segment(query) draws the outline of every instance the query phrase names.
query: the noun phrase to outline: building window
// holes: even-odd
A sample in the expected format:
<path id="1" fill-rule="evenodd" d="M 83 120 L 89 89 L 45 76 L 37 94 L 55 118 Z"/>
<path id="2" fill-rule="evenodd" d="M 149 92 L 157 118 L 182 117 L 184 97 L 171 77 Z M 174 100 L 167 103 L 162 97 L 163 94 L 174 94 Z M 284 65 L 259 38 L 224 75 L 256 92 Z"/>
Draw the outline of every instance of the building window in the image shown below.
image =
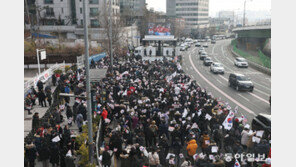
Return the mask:
<path id="1" fill-rule="evenodd" d="M 54 13 L 53 8 L 46 8 L 46 16 L 54 16 Z"/>
<path id="2" fill-rule="evenodd" d="M 53 4 L 53 0 L 44 0 L 44 4 Z"/>
<path id="3" fill-rule="evenodd" d="M 90 8 L 90 16 L 94 16 L 98 15 L 98 8 Z"/>
<path id="4" fill-rule="evenodd" d="M 91 27 L 99 27 L 99 21 L 95 19 L 92 19 L 91 22 Z"/>
<path id="5" fill-rule="evenodd" d="M 83 20 L 81 20 L 81 25 L 83 25 Z"/>
<path id="6" fill-rule="evenodd" d="M 63 2 L 63 0 L 60 1 Z"/>
<path id="7" fill-rule="evenodd" d="M 62 9 L 61 7 L 62 13 L 64 13 L 63 7 Z"/>
<path id="8" fill-rule="evenodd" d="M 89 3 L 90 4 L 98 4 L 100 2 L 97 0 L 90 0 Z"/>
<path id="9" fill-rule="evenodd" d="M 80 8 L 80 14 L 82 14 L 82 8 Z"/>

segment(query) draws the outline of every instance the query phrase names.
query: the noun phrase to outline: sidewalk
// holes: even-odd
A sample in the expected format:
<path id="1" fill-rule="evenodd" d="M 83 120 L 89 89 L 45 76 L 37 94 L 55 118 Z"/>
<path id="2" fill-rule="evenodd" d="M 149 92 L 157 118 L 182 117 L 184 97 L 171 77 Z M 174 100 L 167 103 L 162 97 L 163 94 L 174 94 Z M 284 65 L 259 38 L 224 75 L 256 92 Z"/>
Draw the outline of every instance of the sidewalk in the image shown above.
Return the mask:
<path id="1" fill-rule="evenodd" d="M 39 117 L 42 118 L 45 114 L 46 112 L 49 108 L 47 101 L 47 107 L 43 107 L 39 106 L 39 104 L 38 100 L 36 100 L 36 104 L 31 111 L 32 114 L 30 115 L 29 116 L 27 111 L 24 111 L 24 138 L 29 134 L 32 128 L 32 118 L 34 114 L 34 113 L 38 112 L 39 113 Z M 72 122 L 72 126 L 68 128 L 72 131 L 74 131 L 74 133 L 78 135 L 79 134 L 79 130 L 77 126 L 74 122 Z M 66 115 L 66 111 L 63 111 L 62 113 L 64 120 L 61 124 L 60 124 L 62 128 L 64 128 L 65 124 L 66 126 L 68 121 Z M 74 104 L 75 99 L 73 98 L 75 97 L 70 97 L 70 102 L 69 104 L 71 108 Z M 40 162 L 36 160 L 35 163 L 35 167 L 42 167 L 42 163 L 40 160 Z M 51 86 L 52 92 L 52 93 L 54 92 L 56 88 L 55 86 Z M 74 163 L 77 164 L 77 162 Z M 78 160 L 77 158 L 76 161 Z"/>

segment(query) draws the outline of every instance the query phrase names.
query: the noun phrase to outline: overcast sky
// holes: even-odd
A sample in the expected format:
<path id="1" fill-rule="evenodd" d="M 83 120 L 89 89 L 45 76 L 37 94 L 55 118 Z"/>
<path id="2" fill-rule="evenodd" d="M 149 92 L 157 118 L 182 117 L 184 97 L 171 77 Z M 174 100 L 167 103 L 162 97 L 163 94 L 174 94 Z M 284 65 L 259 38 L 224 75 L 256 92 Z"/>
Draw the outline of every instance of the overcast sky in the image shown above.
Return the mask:
<path id="1" fill-rule="evenodd" d="M 243 9 L 244 4 L 244 0 L 208 0 L 210 1 L 209 8 L 209 15 L 212 16 L 216 16 L 216 14 L 218 11 L 225 10 L 229 10 L 242 11 Z M 258 11 L 261 10 L 267 11 L 271 11 L 271 0 L 247 0 L 246 10 Z M 146 0 L 146 2 L 148 5 L 148 10 L 151 6 L 152 7 L 157 11 L 161 11 L 166 12 L 166 0 Z"/>

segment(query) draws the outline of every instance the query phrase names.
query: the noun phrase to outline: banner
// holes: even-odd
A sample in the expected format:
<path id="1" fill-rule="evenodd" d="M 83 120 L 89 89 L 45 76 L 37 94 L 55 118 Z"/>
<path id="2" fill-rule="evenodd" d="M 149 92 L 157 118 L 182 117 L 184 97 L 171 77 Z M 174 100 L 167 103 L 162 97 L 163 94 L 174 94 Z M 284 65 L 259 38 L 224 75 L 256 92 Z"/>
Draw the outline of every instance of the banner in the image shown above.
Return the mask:
<path id="1" fill-rule="evenodd" d="M 47 59 L 46 58 L 46 51 L 42 51 L 41 54 L 41 60 Z"/>
<path id="2" fill-rule="evenodd" d="M 233 125 L 233 120 L 234 114 L 231 110 L 228 115 L 224 121 L 222 125 L 223 125 L 225 129 L 230 130 L 231 129 Z"/>
<path id="3" fill-rule="evenodd" d="M 171 23 L 166 23 L 168 24 L 162 23 L 149 23 L 148 26 L 148 35 L 166 36 L 172 35 L 171 34 Z"/>

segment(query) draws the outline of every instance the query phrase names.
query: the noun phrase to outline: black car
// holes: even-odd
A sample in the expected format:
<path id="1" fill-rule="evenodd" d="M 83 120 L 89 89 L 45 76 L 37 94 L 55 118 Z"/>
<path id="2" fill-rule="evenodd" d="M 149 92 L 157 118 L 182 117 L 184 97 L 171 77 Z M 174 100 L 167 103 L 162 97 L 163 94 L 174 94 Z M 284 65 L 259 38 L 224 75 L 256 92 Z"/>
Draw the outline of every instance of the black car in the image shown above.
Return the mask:
<path id="1" fill-rule="evenodd" d="M 260 113 L 260 114 L 253 118 L 252 123 L 252 129 L 257 131 L 260 130 L 264 130 L 263 138 L 269 137 L 267 136 L 271 134 L 271 115 L 264 114 Z"/>
<path id="2" fill-rule="evenodd" d="M 204 60 L 204 65 L 206 66 L 210 66 L 213 62 L 213 60 L 209 57 L 205 57 Z"/>
<path id="3" fill-rule="evenodd" d="M 242 74 L 232 73 L 229 75 L 229 79 L 228 83 L 229 87 L 234 87 L 237 91 L 242 90 L 247 90 L 251 92 L 253 91 L 254 87 L 254 85 L 250 79 Z"/>

